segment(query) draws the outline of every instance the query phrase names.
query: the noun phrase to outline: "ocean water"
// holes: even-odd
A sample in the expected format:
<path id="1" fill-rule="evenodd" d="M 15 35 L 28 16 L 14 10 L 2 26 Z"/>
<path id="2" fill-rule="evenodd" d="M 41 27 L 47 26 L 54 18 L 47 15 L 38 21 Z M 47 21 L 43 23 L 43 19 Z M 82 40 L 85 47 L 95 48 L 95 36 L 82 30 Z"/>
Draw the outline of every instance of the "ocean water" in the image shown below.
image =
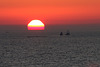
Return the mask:
<path id="1" fill-rule="evenodd" d="M 67 30 L 69 30 L 71 34 L 72 37 L 100 37 L 100 25 L 82 25 L 84 26 L 80 25 L 51 25 L 47 26 L 49 25 L 45 26 L 45 30 L 41 31 L 31 31 L 27 30 L 27 26 L 25 25 L 9 25 L 3 26 L 4 25 L 0 26 L 0 38 L 15 38 L 13 37 L 18 38 L 16 37 L 20 38 L 18 37 L 22 38 L 20 37 L 24 38 L 22 37 L 33 36 L 59 36 L 60 32 L 63 32 L 64 35 L 64 37 L 67 32 Z"/>
<path id="2" fill-rule="evenodd" d="M 97 30 L 80 30 L 74 29 L 74 30 L 70 28 L 70 31 L 71 35 L 65 35 L 61 36 L 58 34 L 62 31 L 64 35 L 66 33 L 65 29 L 58 29 L 54 27 L 53 26 L 53 30 L 49 28 L 43 31 L 29 31 L 24 29 L 16 30 L 12 29 L 8 30 L 1 30 L 0 35 L 0 67 L 99 67 L 100 65 L 100 31 L 96 29 Z"/>

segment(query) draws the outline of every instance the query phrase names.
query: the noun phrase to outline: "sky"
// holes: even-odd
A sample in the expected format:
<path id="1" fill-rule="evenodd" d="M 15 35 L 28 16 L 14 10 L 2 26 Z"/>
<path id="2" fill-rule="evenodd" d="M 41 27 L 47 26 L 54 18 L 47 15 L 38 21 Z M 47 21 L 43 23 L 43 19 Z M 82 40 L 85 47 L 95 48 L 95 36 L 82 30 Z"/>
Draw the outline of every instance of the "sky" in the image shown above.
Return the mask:
<path id="1" fill-rule="evenodd" d="M 0 0 L 0 25 L 20 25 L 18 24 L 22 25 L 29 24 L 27 23 L 34 19 L 38 19 L 42 21 L 43 23 L 48 24 L 100 24 L 100 0 Z"/>

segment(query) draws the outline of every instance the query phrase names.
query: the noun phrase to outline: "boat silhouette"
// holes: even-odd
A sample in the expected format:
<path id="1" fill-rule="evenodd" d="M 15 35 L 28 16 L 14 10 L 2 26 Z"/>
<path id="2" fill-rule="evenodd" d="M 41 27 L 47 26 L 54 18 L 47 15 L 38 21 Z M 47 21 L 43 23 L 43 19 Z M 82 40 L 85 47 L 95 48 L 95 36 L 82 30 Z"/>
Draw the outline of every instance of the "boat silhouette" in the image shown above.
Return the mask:
<path id="1" fill-rule="evenodd" d="M 65 35 L 70 35 L 70 31 L 68 29 L 67 32 Z"/>
<path id="2" fill-rule="evenodd" d="M 60 35 L 61 36 L 64 34 L 61 32 Z"/>

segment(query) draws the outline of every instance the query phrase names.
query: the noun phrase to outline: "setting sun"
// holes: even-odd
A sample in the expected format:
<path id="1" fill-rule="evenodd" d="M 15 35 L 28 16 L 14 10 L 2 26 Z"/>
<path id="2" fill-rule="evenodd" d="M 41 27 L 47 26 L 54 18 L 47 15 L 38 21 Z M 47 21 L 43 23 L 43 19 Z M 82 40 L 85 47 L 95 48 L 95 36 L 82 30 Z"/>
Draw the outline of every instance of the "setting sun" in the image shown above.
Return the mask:
<path id="1" fill-rule="evenodd" d="M 39 20 L 32 20 L 28 25 L 28 30 L 44 30 L 44 24 Z"/>

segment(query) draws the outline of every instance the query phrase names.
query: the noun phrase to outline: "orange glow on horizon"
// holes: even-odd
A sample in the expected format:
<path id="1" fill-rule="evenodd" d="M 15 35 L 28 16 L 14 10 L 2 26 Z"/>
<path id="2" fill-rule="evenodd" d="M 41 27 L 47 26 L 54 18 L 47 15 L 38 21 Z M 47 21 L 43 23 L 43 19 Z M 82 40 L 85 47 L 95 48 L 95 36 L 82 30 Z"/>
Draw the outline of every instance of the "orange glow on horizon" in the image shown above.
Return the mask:
<path id="1" fill-rule="evenodd" d="M 62 24 L 85 24 L 83 23 L 87 24 L 87 21 L 90 25 L 92 23 L 96 24 L 94 23 L 100 23 L 100 0 L 10 0 L 8 1 L 4 0 L 0 0 L 0 25 L 9 25 L 7 24 L 15 25 L 19 24 L 23 25 L 27 25 L 28 20 L 35 18 L 41 19 L 48 22 L 44 23 L 47 24 L 59 24 L 57 23 Z M 50 22 L 53 21 L 55 22 Z M 61 22 L 64 21 L 66 22 Z M 67 22 L 68 21 L 70 22 Z"/>
<path id="2" fill-rule="evenodd" d="M 44 30 L 44 24 L 39 20 L 32 20 L 28 25 L 28 30 Z"/>

